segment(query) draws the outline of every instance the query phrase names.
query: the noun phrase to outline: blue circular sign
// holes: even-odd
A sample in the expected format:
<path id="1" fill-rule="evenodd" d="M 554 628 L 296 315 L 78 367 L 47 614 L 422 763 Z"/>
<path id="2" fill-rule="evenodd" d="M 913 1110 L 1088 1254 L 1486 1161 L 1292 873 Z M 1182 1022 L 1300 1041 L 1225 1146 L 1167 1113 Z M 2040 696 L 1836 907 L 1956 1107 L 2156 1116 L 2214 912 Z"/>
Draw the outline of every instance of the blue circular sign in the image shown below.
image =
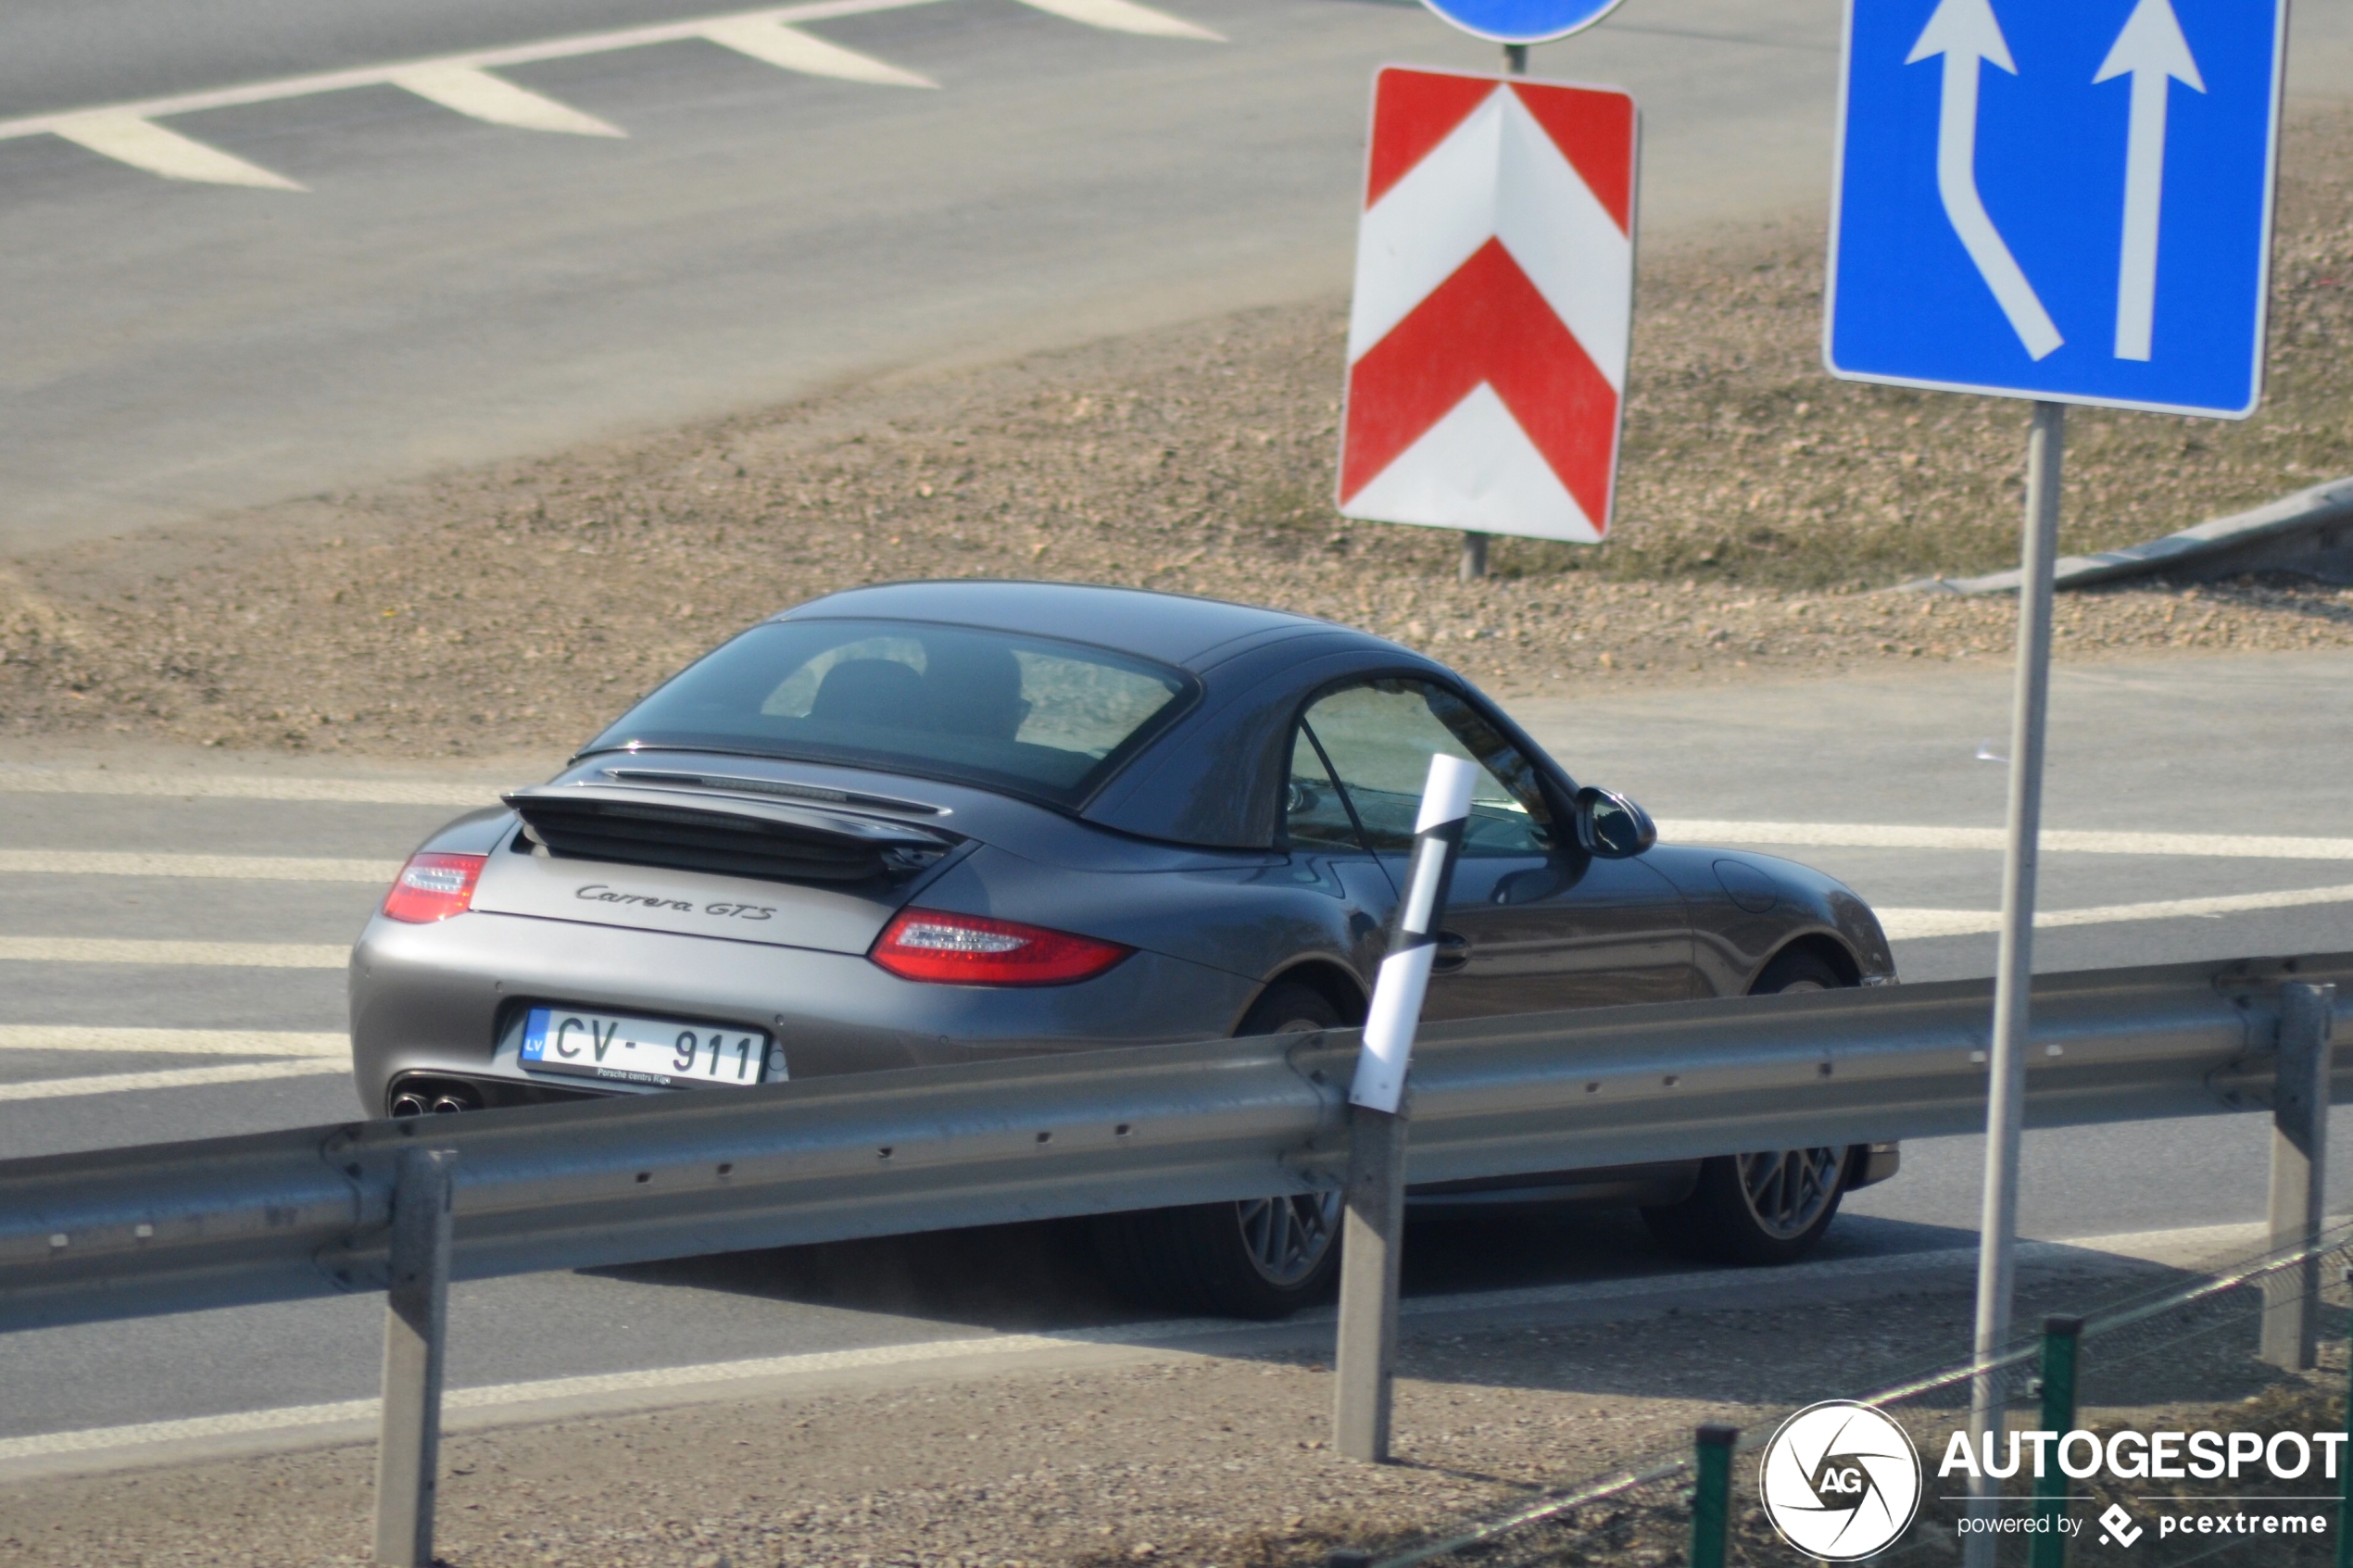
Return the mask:
<path id="1" fill-rule="evenodd" d="M 1553 41 L 1591 26 L 1614 9 L 1620 0 L 1424 0 L 1430 9 L 1456 27 L 1482 38 L 1504 44 L 1525 44 Z"/>

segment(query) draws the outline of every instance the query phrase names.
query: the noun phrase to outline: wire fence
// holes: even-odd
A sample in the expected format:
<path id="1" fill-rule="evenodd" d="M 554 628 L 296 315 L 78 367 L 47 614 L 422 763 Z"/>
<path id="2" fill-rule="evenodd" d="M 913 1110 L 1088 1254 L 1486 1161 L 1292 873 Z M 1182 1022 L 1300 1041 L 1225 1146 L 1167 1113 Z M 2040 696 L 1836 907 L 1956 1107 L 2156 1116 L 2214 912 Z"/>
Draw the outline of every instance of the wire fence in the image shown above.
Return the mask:
<path id="1" fill-rule="evenodd" d="M 2241 1258 L 2194 1278 L 2083 1301 L 1987 1362 L 1949 1364 L 1892 1386 L 1834 1394 L 1875 1407 L 1903 1428 L 1919 1454 L 1920 1502 L 1909 1527 L 1869 1556 L 1802 1551 L 1779 1531 L 1759 1493 L 1764 1449 L 1796 1406 L 1775 1411 L 1738 1434 L 1727 1466 L 1706 1441 L 1566 1486 L 1505 1515 L 1370 1560 L 1376 1568 L 1533 1568 L 1554 1564 L 1616 1568 L 1797 1568 L 1829 1559 L 1898 1568 L 2006 1567 L 2318 1568 L 2353 1566 L 2353 1545 L 2343 1534 L 2353 1447 L 2322 1436 L 2347 1434 L 2353 1223 L 2330 1227 L 2312 1247 Z M 1972 1502 L 1964 1466 L 1946 1469 L 1957 1433 L 1969 1434 L 1974 1379 L 1989 1378 L 2006 1420 L 1989 1453 L 1998 1472 L 2020 1461 L 1993 1498 Z M 2259 1357 L 2264 1320 L 2309 1293 L 2317 1279 L 2318 1367 L 2286 1371 Z M 2090 1433 L 2068 1441 L 2029 1438 L 2036 1431 Z M 2153 1475 L 2148 1456 L 2153 1434 L 2181 1435 L 2160 1444 Z"/>

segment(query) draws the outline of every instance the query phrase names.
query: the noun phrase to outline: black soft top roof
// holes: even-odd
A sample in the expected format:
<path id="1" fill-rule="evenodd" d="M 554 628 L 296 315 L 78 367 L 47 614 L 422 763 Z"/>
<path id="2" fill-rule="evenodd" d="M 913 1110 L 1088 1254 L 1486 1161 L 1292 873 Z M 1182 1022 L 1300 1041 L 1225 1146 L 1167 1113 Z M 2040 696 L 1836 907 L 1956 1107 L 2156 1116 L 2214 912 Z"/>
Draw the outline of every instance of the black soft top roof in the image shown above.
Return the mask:
<path id="1" fill-rule="evenodd" d="M 867 618 L 941 622 L 1051 636 L 1123 651 L 1198 672 L 1228 656 L 1239 643 L 1268 640 L 1269 634 L 1340 632 L 1377 645 L 1379 640 L 1312 617 L 1222 601 L 1127 588 L 1051 583 L 996 581 L 942 581 L 893 583 L 849 590 L 804 603 L 782 613 L 775 620 Z"/>

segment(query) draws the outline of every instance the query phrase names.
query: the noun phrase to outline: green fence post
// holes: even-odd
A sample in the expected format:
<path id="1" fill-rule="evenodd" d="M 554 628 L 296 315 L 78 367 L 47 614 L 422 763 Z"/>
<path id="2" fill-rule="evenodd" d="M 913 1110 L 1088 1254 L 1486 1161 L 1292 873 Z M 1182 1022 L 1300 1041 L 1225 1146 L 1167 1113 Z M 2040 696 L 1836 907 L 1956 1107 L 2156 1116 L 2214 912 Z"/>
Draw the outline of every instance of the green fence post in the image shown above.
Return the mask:
<path id="1" fill-rule="evenodd" d="M 2074 1427 L 2077 1405 L 2077 1371 L 2080 1336 L 2084 1323 L 2081 1318 L 2055 1315 L 2045 1318 L 2041 1360 L 2041 1428 L 2063 1436 Z M 2043 1449 L 2045 1460 L 2042 1473 L 2035 1481 L 2037 1532 L 2032 1538 L 2030 1568 L 2064 1568 L 2068 1542 L 2059 1526 L 2069 1498 L 2069 1480 L 2057 1462 L 2057 1438 Z"/>
<path id="2" fill-rule="evenodd" d="M 1692 1531 L 1689 1560 L 1692 1568 L 1723 1568 L 1727 1559 L 1732 1447 L 1737 1436 L 1737 1428 L 1710 1423 L 1697 1427 L 1694 1461 L 1695 1481 L 1692 1507 Z"/>

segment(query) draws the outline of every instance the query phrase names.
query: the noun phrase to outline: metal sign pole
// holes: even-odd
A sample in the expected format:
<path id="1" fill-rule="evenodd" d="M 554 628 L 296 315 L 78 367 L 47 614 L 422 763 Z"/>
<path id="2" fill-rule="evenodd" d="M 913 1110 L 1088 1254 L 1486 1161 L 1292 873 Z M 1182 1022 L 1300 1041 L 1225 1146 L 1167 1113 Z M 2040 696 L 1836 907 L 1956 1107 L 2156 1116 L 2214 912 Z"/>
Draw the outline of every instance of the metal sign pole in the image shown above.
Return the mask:
<path id="1" fill-rule="evenodd" d="M 1487 558 L 1490 535 L 1484 532 L 1466 531 L 1461 535 L 1460 580 L 1466 582 L 1482 579 L 1487 575 Z M 1503 46 L 1504 70 L 1509 75 L 1525 76 L 1528 70 L 1528 45 L 1524 44 L 1507 44 Z"/>
<path id="2" fill-rule="evenodd" d="M 2060 503 L 2065 405 L 2036 402 L 2029 446 L 2001 931 L 1992 1024 L 1985 1166 L 1973 1353 L 1982 1365 L 2004 1348 L 2010 1335 L 2019 1167 L 2030 1020 L 2032 950 L 2047 701 L 2055 563 Z M 2002 1433 L 2004 1415 L 1996 1374 L 1980 1372 L 1972 1383 L 1971 1435 L 1981 1449 Z M 1967 1539 L 1965 1568 L 1993 1568 L 1997 1536 L 1974 1532 Z M 1995 1508 L 2001 1482 L 1981 1474 L 1970 1481 L 1971 1512 L 1989 1516 Z"/>

